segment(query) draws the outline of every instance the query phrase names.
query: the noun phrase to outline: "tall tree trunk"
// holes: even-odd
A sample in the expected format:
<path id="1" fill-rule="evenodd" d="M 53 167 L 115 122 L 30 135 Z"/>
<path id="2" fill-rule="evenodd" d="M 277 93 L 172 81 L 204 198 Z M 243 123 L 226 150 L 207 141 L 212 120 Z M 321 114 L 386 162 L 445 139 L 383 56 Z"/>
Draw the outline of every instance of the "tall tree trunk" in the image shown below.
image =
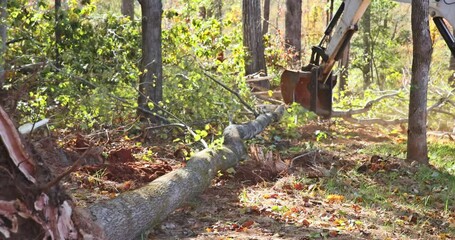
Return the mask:
<path id="1" fill-rule="evenodd" d="M 449 85 L 454 86 L 455 86 L 455 56 L 452 54 L 451 54 L 449 66 L 449 70 L 453 71 L 452 72 L 448 80 Z M 455 26 L 453 26 L 453 33 L 455 37 Z"/>
<path id="2" fill-rule="evenodd" d="M 326 25 L 328 25 L 333 16 L 334 3 L 335 2 L 331 0 L 327 0 L 327 3 L 330 4 L 330 5 L 326 12 L 327 16 L 326 21 Z"/>
<path id="3" fill-rule="evenodd" d="M 211 5 L 208 12 L 209 16 L 210 17 L 214 17 L 220 24 L 220 31 L 222 34 L 223 30 L 223 23 L 222 25 L 223 17 L 223 11 L 222 13 L 223 4 L 222 0 L 212 0 Z M 217 60 L 221 62 L 224 61 L 224 51 L 219 51 L 217 54 Z"/>
<path id="4" fill-rule="evenodd" d="M 277 8 L 278 14 L 276 14 L 275 22 L 275 26 L 279 26 L 279 23 L 281 19 L 283 7 L 283 5 L 282 7 L 283 3 L 282 1 L 278 1 L 277 4 L 278 5 Z"/>
<path id="5" fill-rule="evenodd" d="M 299 64 L 301 56 L 301 37 L 302 15 L 302 0 L 286 0 L 285 28 L 285 39 L 286 47 L 291 54 L 292 54 L 292 58 L 293 62 Z"/>
<path id="6" fill-rule="evenodd" d="M 264 21 L 263 19 L 262 31 L 263 35 L 267 34 L 268 32 L 269 23 L 270 19 L 270 0 L 264 0 L 264 5 L 263 7 L 264 11 L 263 15 Z"/>
<path id="7" fill-rule="evenodd" d="M 138 105 L 140 108 L 149 109 L 148 102 L 152 101 L 154 104 L 158 104 L 163 98 L 162 87 L 162 63 L 161 40 L 162 4 L 161 0 L 140 0 L 142 16 L 142 54 L 141 69 L 142 73 L 140 77 Z M 159 119 L 152 115 L 148 115 L 142 112 L 138 112 L 138 114 L 143 120 L 148 119 L 154 123 L 158 123 Z"/>
<path id="8" fill-rule="evenodd" d="M 62 64 L 61 66 L 60 48 L 59 50 L 61 43 L 61 30 L 60 21 L 62 16 L 60 10 L 61 12 L 61 0 L 56 0 L 54 1 L 55 5 L 54 7 L 55 9 L 55 30 L 54 28 L 55 34 L 55 58 L 56 64 L 55 64 L 57 68 L 61 68 Z"/>
<path id="9" fill-rule="evenodd" d="M 222 20 L 222 9 L 223 5 L 222 0 L 212 0 L 210 8 L 208 12 L 209 17 L 213 17 L 219 21 L 221 22 Z"/>
<path id="10" fill-rule="evenodd" d="M 426 133 L 427 113 L 426 107 L 427 105 L 427 91 L 432 50 L 432 45 L 429 28 L 429 0 L 412 0 L 412 7 L 411 18 L 412 24 L 413 52 L 412 73 L 410 94 L 408 132 L 407 155 L 407 160 L 414 160 L 428 165 L 428 154 Z"/>
<path id="11" fill-rule="evenodd" d="M 340 92 L 345 90 L 349 73 L 348 71 L 349 65 L 350 47 L 350 43 L 348 43 L 342 54 L 341 58 L 339 62 L 339 66 L 341 70 L 339 76 L 340 76 L 340 80 L 339 87 Z"/>
<path id="12" fill-rule="evenodd" d="M 6 12 L 7 6 L 7 0 L 0 0 L 0 89 L 1 89 L 4 83 L 5 79 L 5 64 L 4 55 L 6 51 L 7 31 L 6 18 L 7 20 L 7 10 Z"/>
<path id="13" fill-rule="evenodd" d="M 364 48 L 363 52 L 364 56 L 364 62 L 361 70 L 363 75 L 364 83 L 363 88 L 365 89 L 369 87 L 371 85 L 372 81 L 372 73 L 371 68 L 372 70 L 371 41 L 370 43 L 371 37 L 371 7 L 367 8 L 361 21 L 361 25 L 362 37 Z"/>
<path id="14" fill-rule="evenodd" d="M 208 18 L 209 16 L 210 18 L 210 13 L 208 14 L 207 15 L 207 9 L 205 6 L 201 6 L 200 8 L 199 6 L 199 15 L 202 19 L 206 19 L 207 17 L 207 16 L 208 15 L 209 15 Z"/>
<path id="15" fill-rule="evenodd" d="M 129 16 L 131 20 L 134 20 L 134 4 L 135 0 L 122 0 L 121 13 L 125 16 Z"/>
<path id="16" fill-rule="evenodd" d="M 242 6 L 243 24 L 243 44 L 247 51 L 247 56 L 245 60 L 245 64 L 246 74 L 247 75 L 259 72 L 267 73 L 265 61 L 264 50 L 264 46 L 261 23 L 261 9 L 260 0 L 243 0 Z M 258 84 L 258 85 L 265 88 L 270 89 L 270 85 L 268 81 L 264 81 Z"/>

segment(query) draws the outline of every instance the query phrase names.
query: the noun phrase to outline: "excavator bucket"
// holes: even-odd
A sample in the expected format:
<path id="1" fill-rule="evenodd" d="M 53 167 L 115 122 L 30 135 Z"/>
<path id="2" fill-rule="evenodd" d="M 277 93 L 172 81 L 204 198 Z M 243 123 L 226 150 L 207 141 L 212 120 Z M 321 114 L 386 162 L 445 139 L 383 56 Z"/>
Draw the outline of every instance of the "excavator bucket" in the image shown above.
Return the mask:
<path id="1" fill-rule="evenodd" d="M 328 118 L 330 118 L 332 110 L 332 91 L 335 81 L 331 75 L 325 83 L 319 82 L 318 79 L 318 68 L 317 67 L 309 71 L 297 71 L 285 70 L 281 77 L 281 92 L 284 102 L 288 104 L 295 102 L 300 104 L 305 108 L 314 112 L 318 115 Z"/>

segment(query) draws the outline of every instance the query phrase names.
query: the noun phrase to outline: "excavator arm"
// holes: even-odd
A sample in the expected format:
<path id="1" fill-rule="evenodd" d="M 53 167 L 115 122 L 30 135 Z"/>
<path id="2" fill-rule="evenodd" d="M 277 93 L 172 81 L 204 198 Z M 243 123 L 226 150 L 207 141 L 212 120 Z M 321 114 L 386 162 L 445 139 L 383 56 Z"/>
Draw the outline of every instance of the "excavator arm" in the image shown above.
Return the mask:
<path id="1" fill-rule="evenodd" d="M 312 111 L 321 116 L 330 118 L 332 110 L 332 90 L 336 83 L 336 76 L 333 76 L 332 71 L 335 64 L 340 58 L 342 53 L 354 34 L 358 29 L 358 23 L 371 2 L 371 0 L 344 0 L 331 20 L 326 29 L 323 37 L 318 45 L 313 47 L 310 63 L 303 67 L 301 71 L 297 71 L 285 70 L 281 77 L 281 92 L 285 103 L 288 104 L 295 102 Z M 430 0 L 430 14 L 453 55 L 455 56 L 455 39 L 445 22 L 446 20 L 453 27 L 455 27 L 455 0 Z M 399 2 L 411 3 L 411 0 L 395 0 Z"/>
<path id="2" fill-rule="evenodd" d="M 450 31 L 446 23 L 447 21 L 455 31 L 455 0 L 430 0 L 429 7 L 429 13 L 433 20 L 441 35 L 447 44 L 454 58 L 455 56 L 455 38 L 452 31 Z M 412 0 L 396 0 L 394 1 L 399 2 L 411 4 Z"/>

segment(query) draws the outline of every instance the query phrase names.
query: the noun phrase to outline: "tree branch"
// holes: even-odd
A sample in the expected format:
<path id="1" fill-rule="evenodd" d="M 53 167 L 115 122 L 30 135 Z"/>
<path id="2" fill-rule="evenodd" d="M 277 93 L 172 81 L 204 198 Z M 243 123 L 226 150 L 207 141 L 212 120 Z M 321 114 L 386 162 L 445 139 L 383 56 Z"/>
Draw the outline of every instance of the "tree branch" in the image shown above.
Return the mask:
<path id="1" fill-rule="evenodd" d="M 203 70 L 202 69 L 202 73 L 207 77 L 225 89 L 230 92 L 238 98 L 241 103 L 257 117 L 259 114 L 250 106 L 243 100 L 239 94 L 231 89 L 227 86 L 210 75 Z"/>
<path id="2" fill-rule="evenodd" d="M 386 98 L 388 98 L 396 96 L 400 93 L 396 92 L 394 93 L 388 94 L 369 101 L 370 102 L 367 102 L 363 108 L 357 109 L 353 109 L 346 111 L 333 111 L 331 116 L 334 117 L 342 117 L 340 118 L 348 117 L 352 117 L 352 115 L 355 115 L 365 113 L 369 111 L 370 111 L 374 104 Z"/>
<path id="3" fill-rule="evenodd" d="M 438 109 L 433 109 L 432 111 L 443 114 L 450 116 L 455 118 L 455 114 L 452 113 L 444 110 Z"/>
<path id="4" fill-rule="evenodd" d="M 45 192 L 46 192 L 53 186 L 59 183 L 61 179 L 62 179 L 69 174 L 74 171 L 77 170 L 78 166 L 79 166 L 83 159 L 91 149 L 91 147 L 89 147 L 73 164 L 73 165 L 66 170 L 61 174 L 49 182 L 43 185 L 38 187 L 41 190 Z"/>
<path id="5" fill-rule="evenodd" d="M 169 120 L 166 118 L 157 114 L 156 113 L 142 107 L 137 106 L 133 106 L 129 101 L 123 98 L 114 95 L 110 93 L 107 93 L 108 96 L 131 107 L 133 107 L 145 113 L 154 115 L 155 116 L 161 120 L 166 123 L 169 123 Z M 79 81 L 85 84 L 91 88 L 95 89 L 100 87 L 91 82 L 85 79 L 66 72 L 62 71 L 62 69 L 56 67 L 54 64 L 50 63 L 49 65 L 56 70 L 61 73 Z M 154 105 L 160 110 L 164 110 L 156 104 Z"/>
<path id="6" fill-rule="evenodd" d="M 155 129 L 169 127 L 180 127 L 186 129 L 195 139 L 197 135 L 189 126 L 188 126 L 184 124 L 180 123 L 173 123 L 169 124 L 163 125 L 148 127 L 144 129 Z M 204 148 L 208 148 L 208 145 L 205 140 L 201 138 L 199 141 L 201 142 L 204 147 Z"/>
<path id="7" fill-rule="evenodd" d="M 18 42 L 30 39 L 27 37 L 22 37 L 20 38 L 14 39 L 6 42 L 6 45 L 8 45 Z"/>
<path id="8" fill-rule="evenodd" d="M 383 126 L 399 124 L 408 122 L 408 119 L 402 119 L 386 120 L 377 118 L 373 119 L 358 119 L 354 118 L 351 116 L 343 116 L 342 118 L 347 121 L 353 123 L 365 125 L 376 124 L 383 125 Z"/>
<path id="9" fill-rule="evenodd" d="M 368 112 L 370 110 L 374 103 L 376 103 L 383 99 L 395 96 L 399 93 L 395 93 L 391 94 L 385 95 L 370 101 L 366 104 L 364 108 L 346 111 L 347 112 L 334 112 L 331 117 L 338 117 L 342 118 L 347 121 L 353 123 L 365 125 L 376 124 L 383 125 L 383 126 L 399 124 L 408 122 L 407 118 L 396 119 L 390 120 L 386 120 L 377 118 L 373 119 L 359 119 L 352 117 L 352 115 L 364 113 Z M 427 114 L 434 111 L 447 114 L 455 117 L 455 115 L 438 109 L 445 104 L 451 102 L 447 99 L 451 96 L 447 96 L 439 99 L 438 101 L 431 106 L 427 108 Z"/>
<path id="10" fill-rule="evenodd" d="M 255 95 L 255 97 L 261 100 L 270 102 L 271 103 L 279 105 L 283 105 L 286 104 L 282 101 L 272 98 L 270 98 L 265 96 L 259 95 Z"/>
<path id="11" fill-rule="evenodd" d="M 108 96 L 112 98 L 129 106 L 134 107 L 139 110 L 145 113 L 150 114 L 151 114 L 157 117 L 165 123 L 170 123 L 168 119 L 142 107 L 136 106 L 135 106 L 125 99 L 121 98 L 110 93 L 108 93 Z M 190 134 L 194 137 L 197 135 L 191 128 L 191 127 L 186 124 L 181 120 L 173 114 L 161 107 L 156 102 L 152 101 L 154 103 L 154 107 L 162 111 L 173 118 L 179 122 L 180 122 L 181 126 L 185 126 L 185 127 Z M 61 73 L 65 74 L 70 77 L 80 81 L 86 84 L 92 88 L 98 88 L 98 86 L 87 80 L 83 78 L 61 71 L 61 69 L 57 68 L 55 65 L 51 64 L 51 66 Z M 201 139 L 200 141 L 205 148 L 209 148 L 205 140 Z M 139 94 L 143 94 L 141 93 L 139 92 Z M 178 123 L 175 124 L 178 125 Z"/>

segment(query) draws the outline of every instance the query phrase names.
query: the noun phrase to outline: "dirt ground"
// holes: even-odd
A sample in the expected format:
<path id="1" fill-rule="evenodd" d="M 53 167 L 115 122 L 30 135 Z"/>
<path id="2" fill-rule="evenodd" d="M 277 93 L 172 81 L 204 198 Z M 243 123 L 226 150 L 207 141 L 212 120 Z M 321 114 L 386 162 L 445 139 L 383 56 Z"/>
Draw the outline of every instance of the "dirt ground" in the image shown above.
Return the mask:
<path id="1" fill-rule="evenodd" d="M 239 167 L 232 176 L 225 176 L 214 181 L 213 186 L 197 199 L 191 201 L 185 206 L 178 210 L 148 235 L 148 239 L 450 239 L 454 238 L 455 220 L 455 208 L 453 204 L 445 214 L 438 214 L 437 209 L 421 209 L 416 194 L 403 202 L 410 202 L 409 206 L 402 204 L 402 185 L 412 185 L 417 183 L 410 176 L 419 169 L 413 164 L 392 156 L 382 156 L 362 154 L 361 150 L 371 144 L 387 141 L 392 142 L 398 140 L 393 136 L 387 136 L 372 128 L 352 128 L 343 130 L 344 137 L 336 139 L 330 126 L 311 124 L 300 129 L 302 137 L 308 141 L 316 141 L 314 133 L 322 129 L 330 135 L 327 140 L 317 148 L 296 154 L 282 154 L 283 161 L 290 167 L 287 171 L 272 176 L 261 168 L 261 164 L 251 156 L 249 161 Z M 363 196 L 359 189 L 387 183 L 396 192 L 390 196 L 376 196 L 380 198 L 391 198 L 370 200 Z M 402 176 L 391 184 L 383 172 L 392 172 Z M 379 204 L 375 201 L 389 201 L 391 206 Z M 350 177 L 353 172 L 360 176 Z M 288 147 L 298 144 L 291 142 Z M 346 135 L 352 136 L 347 140 Z M 293 165 L 289 165 L 293 158 Z"/>
<path id="2" fill-rule="evenodd" d="M 427 186 L 414 177 L 419 174 L 420 166 L 390 154 L 376 155 L 363 150 L 377 144 L 400 144 L 404 137 L 395 131 L 341 124 L 312 122 L 296 130 L 298 138 L 266 137 L 274 134 L 267 132 L 248 143 L 250 157 L 236 168 L 221 174 L 205 192 L 178 209 L 163 222 L 143 235 L 142 239 L 355 239 L 455 239 L 455 210 L 454 201 L 449 199 L 455 191 L 450 183 L 447 188 L 435 189 L 443 184 L 438 179 L 426 179 Z M 66 160 L 52 167 L 57 171 L 70 165 L 84 152 L 89 151 L 85 165 L 65 179 L 64 185 L 79 206 L 86 206 L 98 200 L 114 198 L 123 192 L 139 187 L 170 171 L 185 166 L 184 153 L 189 150 L 183 145 L 143 146 L 126 137 L 115 139 L 102 145 L 99 137 L 75 135 L 59 141 L 62 150 L 45 148 L 50 145 L 42 142 L 35 146 L 44 151 L 40 154 L 62 154 Z M 446 174 L 431 167 L 429 176 Z M 455 177 L 449 175 L 447 179 L 455 181 Z"/>

